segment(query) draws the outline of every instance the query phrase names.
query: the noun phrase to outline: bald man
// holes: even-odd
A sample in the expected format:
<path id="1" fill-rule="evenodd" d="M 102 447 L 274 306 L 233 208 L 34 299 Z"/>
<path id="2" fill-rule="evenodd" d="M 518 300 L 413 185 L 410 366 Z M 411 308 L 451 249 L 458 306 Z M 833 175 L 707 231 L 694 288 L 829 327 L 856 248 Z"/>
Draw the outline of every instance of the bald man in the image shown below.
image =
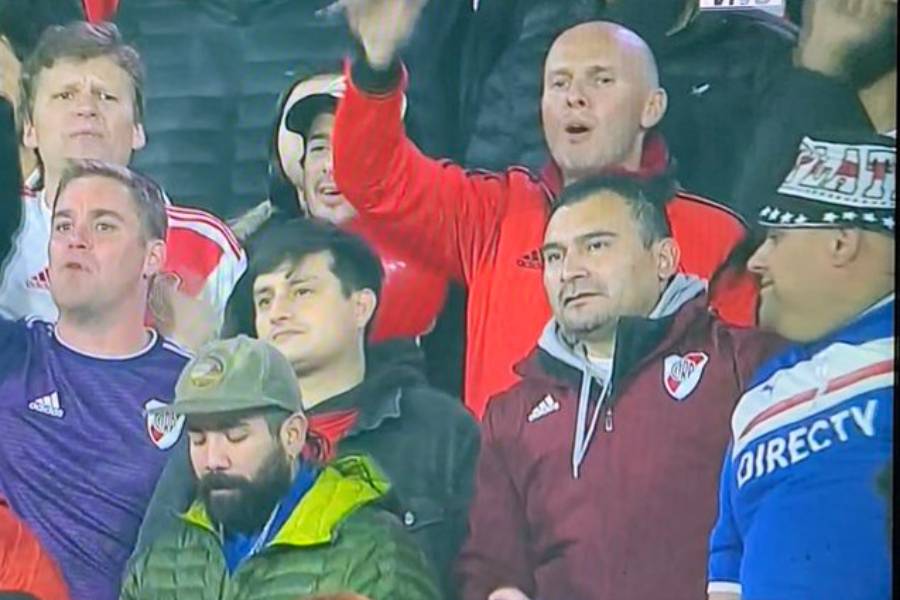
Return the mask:
<path id="1" fill-rule="evenodd" d="M 341 2 L 364 55 L 348 65 L 347 91 L 337 111 L 333 142 L 335 182 L 369 226 L 386 230 L 409 255 L 422 257 L 448 278 L 456 279 L 468 288 L 464 403 L 480 418 L 490 398 L 519 380 L 513 366 L 530 351 L 551 314 L 542 288 L 540 248 L 548 213 L 561 186 L 604 171 L 621 171 L 643 180 L 660 176 L 670 167 L 666 145 L 655 129 L 666 111 L 666 92 L 660 88 L 654 58 L 642 39 L 624 27 L 602 22 L 584 23 L 565 32 L 556 40 L 547 58 L 542 101 L 543 127 L 554 162 L 539 176 L 516 166 L 503 173 L 467 172 L 453 164 L 425 157 L 406 137 L 401 120 L 406 75 L 395 53 L 413 27 L 423 0 L 348 0 Z M 717 204 L 679 191 L 668 190 L 666 212 L 683 253 L 678 269 L 707 281 L 745 231 L 738 217 Z M 712 295 L 712 305 L 730 322 L 746 324 L 753 320 L 756 291 L 748 279 Z"/>

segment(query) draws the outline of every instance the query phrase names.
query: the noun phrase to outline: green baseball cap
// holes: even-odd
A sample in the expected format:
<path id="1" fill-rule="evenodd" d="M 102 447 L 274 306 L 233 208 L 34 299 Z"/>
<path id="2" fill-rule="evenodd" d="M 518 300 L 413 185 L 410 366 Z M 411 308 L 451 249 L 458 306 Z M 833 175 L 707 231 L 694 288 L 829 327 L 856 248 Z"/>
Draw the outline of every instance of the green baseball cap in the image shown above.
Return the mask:
<path id="1" fill-rule="evenodd" d="M 211 414 L 269 407 L 281 408 L 292 413 L 302 410 L 301 396 L 294 371 L 288 360 L 275 348 L 264 341 L 242 335 L 229 339 L 213 341 L 205 345 L 185 367 L 176 384 L 174 404 L 147 411 L 151 413 L 169 411 L 179 415 Z"/>

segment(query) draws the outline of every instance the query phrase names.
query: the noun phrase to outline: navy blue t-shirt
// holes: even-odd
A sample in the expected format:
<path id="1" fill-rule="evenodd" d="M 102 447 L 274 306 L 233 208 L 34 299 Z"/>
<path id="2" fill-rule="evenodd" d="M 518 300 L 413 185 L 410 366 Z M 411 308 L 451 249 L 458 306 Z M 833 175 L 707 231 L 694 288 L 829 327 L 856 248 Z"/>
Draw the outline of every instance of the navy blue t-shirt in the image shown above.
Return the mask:
<path id="1" fill-rule="evenodd" d="M 0 492 L 61 566 L 74 600 L 112 600 L 118 598 L 122 574 L 144 513 L 168 453 L 180 437 L 183 420 L 161 415 L 148 420 L 145 409 L 174 400 L 174 385 L 189 356 L 177 346 L 154 334 L 145 349 L 134 355 L 111 359 L 86 355 L 65 345 L 56 335 L 54 326 L 43 321 L 0 321 Z"/>

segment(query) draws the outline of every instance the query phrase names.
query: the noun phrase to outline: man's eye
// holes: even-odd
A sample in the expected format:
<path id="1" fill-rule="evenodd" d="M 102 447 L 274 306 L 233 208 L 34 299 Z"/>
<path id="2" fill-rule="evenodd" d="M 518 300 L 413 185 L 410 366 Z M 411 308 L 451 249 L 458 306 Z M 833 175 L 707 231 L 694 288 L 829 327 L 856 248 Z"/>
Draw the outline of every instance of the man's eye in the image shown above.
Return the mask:
<path id="1" fill-rule="evenodd" d="M 313 290 L 308 288 L 294 288 L 293 293 L 294 297 L 302 297 L 310 295 L 313 293 Z"/>
<path id="2" fill-rule="evenodd" d="M 242 429 L 240 430 L 230 430 L 226 432 L 226 438 L 229 442 L 234 443 L 238 443 L 242 442 L 248 438 L 249 436 L 248 432 Z"/>
<path id="3" fill-rule="evenodd" d="M 107 233 L 115 231 L 118 228 L 114 224 L 102 222 L 95 224 L 95 229 L 99 232 Z"/>
<path id="4" fill-rule="evenodd" d="M 603 85 L 607 85 L 612 83 L 615 81 L 613 77 L 607 76 L 598 76 L 595 81 L 599 84 Z"/>
<path id="5" fill-rule="evenodd" d="M 65 92 L 59 92 L 55 94 L 53 94 L 52 98 L 66 100 L 71 99 L 75 96 L 72 92 L 68 91 L 63 91 Z"/>
<path id="6" fill-rule="evenodd" d="M 70 231 L 72 227 L 71 223 L 67 222 L 57 222 L 54 226 L 54 230 L 57 232 L 62 233 Z"/>
<path id="7" fill-rule="evenodd" d="M 272 301 L 268 298 L 261 298 L 257 300 L 256 305 L 259 309 L 265 309 L 269 307 Z"/>
<path id="8" fill-rule="evenodd" d="M 547 252 L 542 255 L 542 259 L 545 264 L 552 264 L 558 262 L 562 257 L 561 253 L 557 252 Z"/>
<path id="9" fill-rule="evenodd" d="M 561 89 L 565 88 L 567 84 L 567 80 L 563 79 L 557 79 L 551 81 L 551 87 L 557 89 Z"/>
<path id="10" fill-rule="evenodd" d="M 196 446 L 201 446 L 205 444 L 206 440 L 206 436 L 204 433 L 194 432 L 189 432 L 188 434 L 191 445 Z"/>
<path id="11" fill-rule="evenodd" d="M 98 97 L 102 100 L 107 101 L 117 101 L 118 97 L 112 94 L 111 94 L 104 92 L 100 92 Z"/>

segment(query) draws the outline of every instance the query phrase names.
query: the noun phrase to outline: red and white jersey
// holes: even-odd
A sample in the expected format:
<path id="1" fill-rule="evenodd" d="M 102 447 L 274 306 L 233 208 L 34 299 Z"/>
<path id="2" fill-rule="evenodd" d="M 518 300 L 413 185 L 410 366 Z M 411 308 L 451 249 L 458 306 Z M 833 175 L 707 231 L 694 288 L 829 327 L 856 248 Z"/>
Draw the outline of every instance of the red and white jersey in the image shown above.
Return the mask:
<path id="1" fill-rule="evenodd" d="M 178 278 L 180 291 L 208 302 L 215 308 L 221 324 L 226 304 L 237 282 L 247 268 L 246 254 L 230 228 L 215 216 L 200 210 L 169 205 L 167 207 L 168 225 L 167 240 L 167 256 L 163 272 L 174 274 Z M 32 176 L 26 184 L 22 196 L 22 221 L 13 241 L 13 247 L 0 275 L 0 315 L 13 319 L 35 316 L 52 323 L 59 317 L 49 289 L 48 249 L 50 237 L 51 217 L 50 208 L 44 200 L 44 191 L 33 189 L 38 177 Z"/>

